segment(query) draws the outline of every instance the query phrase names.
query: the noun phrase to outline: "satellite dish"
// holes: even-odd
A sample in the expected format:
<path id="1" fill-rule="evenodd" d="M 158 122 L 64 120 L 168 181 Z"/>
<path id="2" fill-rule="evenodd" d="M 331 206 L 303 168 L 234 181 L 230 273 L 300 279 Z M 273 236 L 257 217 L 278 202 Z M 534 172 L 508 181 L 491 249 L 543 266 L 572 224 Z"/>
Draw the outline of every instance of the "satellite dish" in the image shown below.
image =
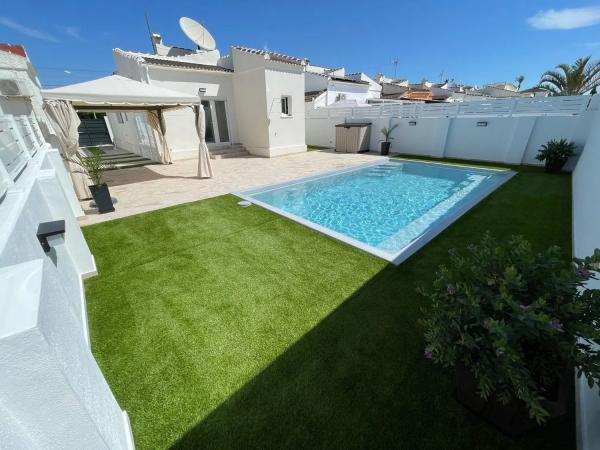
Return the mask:
<path id="1" fill-rule="evenodd" d="M 193 19 L 186 17 L 181 17 L 179 21 L 180 26 L 185 35 L 196 44 L 198 47 L 208 51 L 216 50 L 216 43 L 213 37 L 205 27 Z"/>

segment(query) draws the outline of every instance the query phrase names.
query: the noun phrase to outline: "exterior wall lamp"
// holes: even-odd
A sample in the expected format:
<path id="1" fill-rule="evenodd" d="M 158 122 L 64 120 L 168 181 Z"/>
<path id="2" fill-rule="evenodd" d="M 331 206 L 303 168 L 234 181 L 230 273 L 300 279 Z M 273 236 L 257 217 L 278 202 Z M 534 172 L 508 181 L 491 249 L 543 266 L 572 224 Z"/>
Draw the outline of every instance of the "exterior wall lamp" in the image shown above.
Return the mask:
<path id="1" fill-rule="evenodd" d="M 65 233 L 65 220 L 59 220 L 55 221 L 39 223 L 37 233 L 36 235 L 45 253 L 50 253 L 51 248 L 47 240 L 48 237 Z"/>
<path id="2" fill-rule="evenodd" d="M 478 127 L 486 127 L 488 124 L 488 122 L 486 121 L 478 121 L 477 124 Z"/>

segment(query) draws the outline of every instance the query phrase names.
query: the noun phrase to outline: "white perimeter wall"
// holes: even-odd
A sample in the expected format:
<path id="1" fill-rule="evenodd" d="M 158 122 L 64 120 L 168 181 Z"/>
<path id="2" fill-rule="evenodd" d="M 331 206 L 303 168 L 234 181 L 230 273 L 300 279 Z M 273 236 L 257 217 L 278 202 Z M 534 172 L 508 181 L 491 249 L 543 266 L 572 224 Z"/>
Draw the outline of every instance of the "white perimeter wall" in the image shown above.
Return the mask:
<path id="1" fill-rule="evenodd" d="M 0 203 L 0 334 L 0 425 L 1 447 L 14 449 L 55 448 L 116 449 L 133 448 L 127 417 L 120 408 L 91 353 L 88 332 L 84 290 L 82 278 L 95 274 L 95 264 L 70 205 L 69 197 L 73 197 L 72 187 L 65 193 L 65 182 L 69 177 L 56 149 L 39 150 Z M 37 227 L 41 222 L 65 219 L 65 234 L 48 239 L 52 247 L 50 253 L 45 253 L 36 237 Z"/>
<path id="2" fill-rule="evenodd" d="M 600 111 L 597 111 L 592 119 L 590 132 L 583 152 L 572 175 L 573 191 L 573 250 L 575 256 L 580 257 L 591 255 L 596 248 L 600 248 L 600 203 L 597 196 L 600 191 Z M 578 448 L 582 450 L 591 450 L 600 448 L 600 399 L 598 395 L 598 387 L 589 388 L 585 379 L 579 379 L 576 384 L 577 398 L 577 426 Z M 599 280 L 593 280 L 591 287 L 600 288 Z"/>
<path id="3" fill-rule="evenodd" d="M 335 125 L 347 122 L 371 122 L 371 133 L 370 150 L 378 151 L 383 137 L 380 131 L 383 127 L 398 126 L 394 131 L 391 150 L 395 152 L 414 155 L 490 161 L 512 164 L 541 164 L 534 158 L 540 146 L 551 139 L 565 138 L 576 143 L 582 151 L 591 125 L 591 120 L 598 107 L 598 98 L 594 98 L 592 103 L 587 109 L 583 109 L 576 115 L 546 115 L 494 116 L 472 117 L 465 116 L 453 117 L 368 117 L 368 108 L 352 108 L 352 113 L 348 114 L 326 108 L 308 111 L 306 118 L 306 144 L 331 147 L 335 147 Z M 478 126 L 478 122 L 486 122 L 488 126 Z"/>
<path id="4" fill-rule="evenodd" d="M 91 352 L 88 330 L 83 279 L 96 273 L 95 263 L 75 216 L 83 214 L 75 195 L 71 181 L 59 152 L 50 146 L 43 134 L 35 132 L 27 139 L 22 128 L 4 125 L 25 118 L 34 124 L 45 120 L 37 81 L 32 70 L 27 76 L 34 96 L 26 98 L 0 98 L 0 126 L 3 137 L 2 144 L 10 148 L 15 143 L 24 148 L 26 165 L 20 172 L 6 177 L 5 158 L 0 161 L 0 181 L 8 181 L 6 192 L 0 193 L 0 449 L 133 449 L 128 419 L 117 403 Z M 40 223 L 65 220 L 65 234 L 48 238 L 51 248 L 49 253 L 44 252 L 36 235 Z M 8 78 L 20 76 L 16 69 L 24 64 L 25 58 L 0 52 L 0 68 L 11 68 L 2 74 Z"/>

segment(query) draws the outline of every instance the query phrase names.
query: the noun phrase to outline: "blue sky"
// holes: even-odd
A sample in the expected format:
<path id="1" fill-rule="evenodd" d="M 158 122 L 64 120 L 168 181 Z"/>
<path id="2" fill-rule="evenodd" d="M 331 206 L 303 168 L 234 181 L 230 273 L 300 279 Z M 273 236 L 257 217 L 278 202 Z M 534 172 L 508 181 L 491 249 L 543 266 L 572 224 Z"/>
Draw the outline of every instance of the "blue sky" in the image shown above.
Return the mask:
<path id="1" fill-rule="evenodd" d="M 25 46 L 45 86 L 50 87 L 82 81 L 110 74 L 114 69 L 111 50 L 116 47 L 137 51 L 151 51 L 143 12 L 148 13 L 153 31 L 160 32 L 167 44 L 189 47 L 191 44 L 178 27 L 178 17 L 186 15 L 201 21 L 212 33 L 222 54 L 227 54 L 230 44 L 264 48 L 295 56 L 308 57 L 313 64 L 331 67 L 345 66 L 348 72 L 362 71 L 372 75 L 380 71 L 392 76 L 394 72 L 393 59 L 398 58 L 398 76 L 416 81 L 425 77 L 438 82 L 440 76 L 468 84 L 512 80 L 518 75 L 525 75 L 524 87 L 536 84 L 542 72 L 562 62 L 572 62 L 578 57 L 587 55 L 600 56 L 600 3 L 572 1 L 532 1 L 516 0 L 490 1 L 365 1 L 215 1 L 82 1 L 22 1 L 5 3 L 0 11 L 0 42 L 19 43 Z"/>

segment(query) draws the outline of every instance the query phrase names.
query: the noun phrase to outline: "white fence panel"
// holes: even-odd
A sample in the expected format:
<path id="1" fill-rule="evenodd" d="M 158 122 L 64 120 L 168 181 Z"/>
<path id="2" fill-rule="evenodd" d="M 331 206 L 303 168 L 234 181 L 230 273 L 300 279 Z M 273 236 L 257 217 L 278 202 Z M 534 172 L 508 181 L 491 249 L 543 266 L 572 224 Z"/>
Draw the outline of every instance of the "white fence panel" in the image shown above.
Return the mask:
<path id="1" fill-rule="evenodd" d="M 381 103 L 366 107 L 344 108 L 322 108 L 318 110 L 308 110 L 306 116 L 306 144 L 334 147 L 335 143 L 335 124 L 347 122 L 371 122 L 371 150 L 378 150 L 382 137 L 380 130 L 391 125 L 398 125 L 393 134 L 392 151 L 409 154 L 502 162 L 512 164 L 540 164 L 535 158 L 540 146 L 551 139 L 566 138 L 582 148 L 591 125 L 589 116 L 599 108 L 600 96 L 574 96 L 570 97 L 501 99 L 472 102 L 427 104 L 423 103 Z"/>

